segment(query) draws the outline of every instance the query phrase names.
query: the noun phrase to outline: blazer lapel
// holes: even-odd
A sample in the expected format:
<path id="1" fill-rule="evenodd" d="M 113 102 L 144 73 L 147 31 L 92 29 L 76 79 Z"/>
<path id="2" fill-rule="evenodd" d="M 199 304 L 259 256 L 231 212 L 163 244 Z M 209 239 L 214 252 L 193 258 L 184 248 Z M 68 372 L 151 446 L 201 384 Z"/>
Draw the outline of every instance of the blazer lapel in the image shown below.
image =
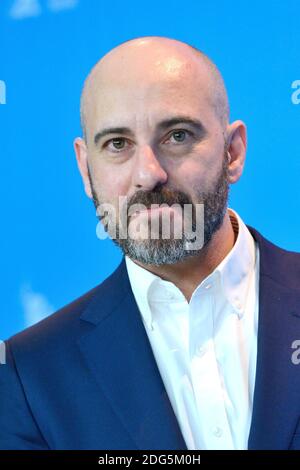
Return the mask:
<path id="1" fill-rule="evenodd" d="M 187 449 L 177 421 L 163 383 L 136 303 L 132 293 L 128 277 L 124 257 L 122 262 L 117 270 L 105 282 L 102 288 L 80 318 L 94 324 L 94 328 L 79 340 L 79 345 L 95 378 L 118 417 L 136 445 L 138 449 Z"/>
<path id="2" fill-rule="evenodd" d="M 290 445 L 300 414 L 300 402 L 299 398 L 300 382 L 300 365 L 294 364 L 292 360 L 293 349 L 291 344 L 296 340 L 300 340 L 300 291 L 295 288 L 285 287 L 288 266 L 280 265 L 280 250 L 271 244 L 252 228 L 248 227 L 259 244 L 260 252 L 259 312 L 256 374 L 252 420 L 248 444 L 248 449 L 288 449 Z"/>

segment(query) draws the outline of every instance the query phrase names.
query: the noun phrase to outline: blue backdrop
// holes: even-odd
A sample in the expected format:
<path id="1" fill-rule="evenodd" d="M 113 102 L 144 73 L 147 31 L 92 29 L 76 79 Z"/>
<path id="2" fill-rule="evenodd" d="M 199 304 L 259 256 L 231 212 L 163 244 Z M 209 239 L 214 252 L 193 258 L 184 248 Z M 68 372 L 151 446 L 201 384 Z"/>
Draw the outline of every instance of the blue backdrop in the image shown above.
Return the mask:
<path id="1" fill-rule="evenodd" d="M 82 0 L 0 0 L 0 100 L 2 228 L 1 232 L 2 264 L 1 277 L 2 301 L 0 335 L 2 339 L 39 320 L 98 284 L 114 270 L 121 258 L 121 253 L 110 240 L 101 241 L 96 236 L 97 220 L 92 202 L 85 196 L 73 152 L 73 138 L 80 133 L 79 118 L 79 98 L 84 78 L 97 60 L 109 50 L 121 42 L 137 36 L 162 35 L 189 42 L 203 50 L 217 63 L 226 81 L 231 107 L 231 119 L 243 119 L 248 126 L 249 146 L 244 174 L 239 183 L 231 188 L 230 204 L 248 224 L 253 225 L 276 244 L 300 252 L 299 189 L 300 76 L 299 63 L 300 51 L 299 0 L 274 1 L 169 1 L 161 2 Z"/>

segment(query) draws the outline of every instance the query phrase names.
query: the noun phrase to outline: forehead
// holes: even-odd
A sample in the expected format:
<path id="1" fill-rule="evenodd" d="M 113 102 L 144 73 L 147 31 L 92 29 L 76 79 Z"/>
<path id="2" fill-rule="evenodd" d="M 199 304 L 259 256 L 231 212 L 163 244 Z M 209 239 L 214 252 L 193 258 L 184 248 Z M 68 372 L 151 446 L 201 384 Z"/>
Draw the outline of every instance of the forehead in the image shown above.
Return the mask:
<path id="1" fill-rule="evenodd" d="M 193 63 L 189 61 L 183 61 L 175 57 L 162 61 L 157 60 L 152 67 L 147 67 L 140 64 L 136 67 L 126 69 L 125 64 L 109 65 L 104 72 L 94 77 L 89 88 L 85 109 L 87 129 L 93 133 L 98 126 L 124 124 L 131 126 L 143 125 L 152 126 L 165 115 L 169 116 L 179 114 L 189 115 L 204 119 L 212 119 L 213 109 L 211 98 L 211 78 L 207 69 L 204 65 Z"/>

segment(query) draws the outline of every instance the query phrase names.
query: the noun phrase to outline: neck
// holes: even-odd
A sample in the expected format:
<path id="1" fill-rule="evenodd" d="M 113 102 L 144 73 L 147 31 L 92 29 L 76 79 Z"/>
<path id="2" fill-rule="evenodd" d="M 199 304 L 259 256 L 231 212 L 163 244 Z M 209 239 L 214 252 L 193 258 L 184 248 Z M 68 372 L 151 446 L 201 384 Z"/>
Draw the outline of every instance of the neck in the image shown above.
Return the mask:
<path id="1" fill-rule="evenodd" d="M 174 264 L 167 264 L 159 266 L 144 264 L 134 261 L 139 265 L 162 278 L 175 284 L 181 291 L 189 303 L 193 292 L 198 285 L 211 273 L 226 256 L 230 251 L 234 245 L 235 241 L 235 234 L 230 219 L 228 210 L 224 217 L 221 227 L 213 236 L 209 243 L 196 255 Z"/>

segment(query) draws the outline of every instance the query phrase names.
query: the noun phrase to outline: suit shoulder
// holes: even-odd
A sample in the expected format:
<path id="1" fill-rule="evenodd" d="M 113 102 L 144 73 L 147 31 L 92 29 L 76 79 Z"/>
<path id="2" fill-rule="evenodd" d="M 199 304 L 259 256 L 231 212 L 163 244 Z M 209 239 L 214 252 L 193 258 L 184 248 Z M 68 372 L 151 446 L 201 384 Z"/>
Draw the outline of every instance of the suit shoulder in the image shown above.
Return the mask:
<path id="1" fill-rule="evenodd" d="M 277 282 L 293 289 L 300 290 L 300 253 L 298 252 L 287 250 L 273 243 L 252 227 L 248 226 L 248 228 L 253 236 L 259 247 L 261 259 L 261 263 L 260 264 L 262 272 Z"/>

